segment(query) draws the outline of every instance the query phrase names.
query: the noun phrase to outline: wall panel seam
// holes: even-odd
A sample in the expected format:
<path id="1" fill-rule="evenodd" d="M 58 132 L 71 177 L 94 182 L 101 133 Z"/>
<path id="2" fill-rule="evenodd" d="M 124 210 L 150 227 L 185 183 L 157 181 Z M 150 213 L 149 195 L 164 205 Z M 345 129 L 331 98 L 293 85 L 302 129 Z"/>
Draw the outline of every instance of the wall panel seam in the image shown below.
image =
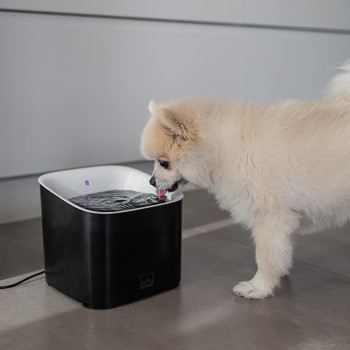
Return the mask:
<path id="1" fill-rule="evenodd" d="M 240 23 L 234 22 L 214 21 L 192 20 L 186 20 L 166 18 L 135 17 L 129 16 L 106 15 L 102 14 L 68 13 L 70 12 L 55 12 L 45 11 L 29 10 L 7 9 L 0 8 L 0 12 L 6 13 L 15 13 L 58 16 L 77 17 L 95 18 L 106 19 L 125 20 L 144 21 L 164 23 L 174 23 L 183 24 L 202 25 L 217 26 L 246 28 L 288 31 L 314 32 L 319 33 L 339 34 L 348 35 L 350 34 L 350 29 L 337 29 L 317 27 L 290 26 L 286 25 L 270 25 L 255 23 Z"/>

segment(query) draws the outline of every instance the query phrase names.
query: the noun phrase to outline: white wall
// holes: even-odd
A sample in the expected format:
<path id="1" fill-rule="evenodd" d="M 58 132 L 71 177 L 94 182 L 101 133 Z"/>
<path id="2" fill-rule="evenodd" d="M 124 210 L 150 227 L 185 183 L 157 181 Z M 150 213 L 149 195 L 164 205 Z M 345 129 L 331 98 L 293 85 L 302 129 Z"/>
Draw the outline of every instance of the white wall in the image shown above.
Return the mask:
<path id="1" fill-rule="evenodd" d="M 337 66 L 350 56 L 350 2 L 337 0 L 333 2 L 307 1 L 277 1 L 234 1 L 223 0 L 203 3 L 198 0 L 164 1 L 132 1 L 10 1 L 0 0 L 0 22 L 0 165 L 0 222 L 12 221 L 41 215 L 36 176 L 27 176 L 59 169 L 89 165 L 121 162 L 141 159 L 139 148 L 140 134 L 148 116 L 147 105 L 151 97 L 160 100 L 184 96 L 222 96 L 266 102 L 284 98 L 318 98 Z M 21 199 L 17 193 L 21 188 L 25 196 Z"/>

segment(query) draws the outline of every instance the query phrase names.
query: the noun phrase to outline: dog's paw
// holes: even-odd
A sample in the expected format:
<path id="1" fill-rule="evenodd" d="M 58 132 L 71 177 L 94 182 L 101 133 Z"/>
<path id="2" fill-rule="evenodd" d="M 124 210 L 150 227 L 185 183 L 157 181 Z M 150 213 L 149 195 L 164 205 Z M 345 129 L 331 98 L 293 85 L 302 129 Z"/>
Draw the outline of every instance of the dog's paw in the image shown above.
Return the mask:
<path id="1" fill-rule="evenodd" d="M 252 280 L 248 281 L 244 281 L 237 284 L 233 289 L 233 293 L 236 295 L 247 298 L 248 299 L 263 299 L 270 296 L 273 296 L 273 292 L 276 285 L 276 283 L 262 283 L 253 278 Z"/>

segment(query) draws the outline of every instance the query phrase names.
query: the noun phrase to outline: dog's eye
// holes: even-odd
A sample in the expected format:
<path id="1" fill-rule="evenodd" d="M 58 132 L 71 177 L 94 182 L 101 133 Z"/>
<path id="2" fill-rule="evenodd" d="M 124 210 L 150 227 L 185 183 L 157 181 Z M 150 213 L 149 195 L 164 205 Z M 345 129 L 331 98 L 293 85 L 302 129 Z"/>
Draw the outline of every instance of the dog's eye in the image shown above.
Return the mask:
<path id="1" fill-rule="evenodd" d="M 164 168 L 164 169 L 168 169 L 169 166 L 169 162 L 165 161 L 159 161 L 160 166 Z"/>

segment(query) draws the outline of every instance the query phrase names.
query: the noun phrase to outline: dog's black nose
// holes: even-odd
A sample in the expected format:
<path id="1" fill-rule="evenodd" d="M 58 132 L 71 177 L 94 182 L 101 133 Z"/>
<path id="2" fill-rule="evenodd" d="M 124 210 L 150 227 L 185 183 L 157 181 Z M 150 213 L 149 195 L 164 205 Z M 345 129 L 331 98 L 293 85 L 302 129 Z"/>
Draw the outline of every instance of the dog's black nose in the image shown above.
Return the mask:
<path id="1" fill-rule="evenodd" d="M 153 186 L 156 187 L 156 181 L 154 176 L 152 176 L 150 180 L 149 179 L 149 183 Z"/>

